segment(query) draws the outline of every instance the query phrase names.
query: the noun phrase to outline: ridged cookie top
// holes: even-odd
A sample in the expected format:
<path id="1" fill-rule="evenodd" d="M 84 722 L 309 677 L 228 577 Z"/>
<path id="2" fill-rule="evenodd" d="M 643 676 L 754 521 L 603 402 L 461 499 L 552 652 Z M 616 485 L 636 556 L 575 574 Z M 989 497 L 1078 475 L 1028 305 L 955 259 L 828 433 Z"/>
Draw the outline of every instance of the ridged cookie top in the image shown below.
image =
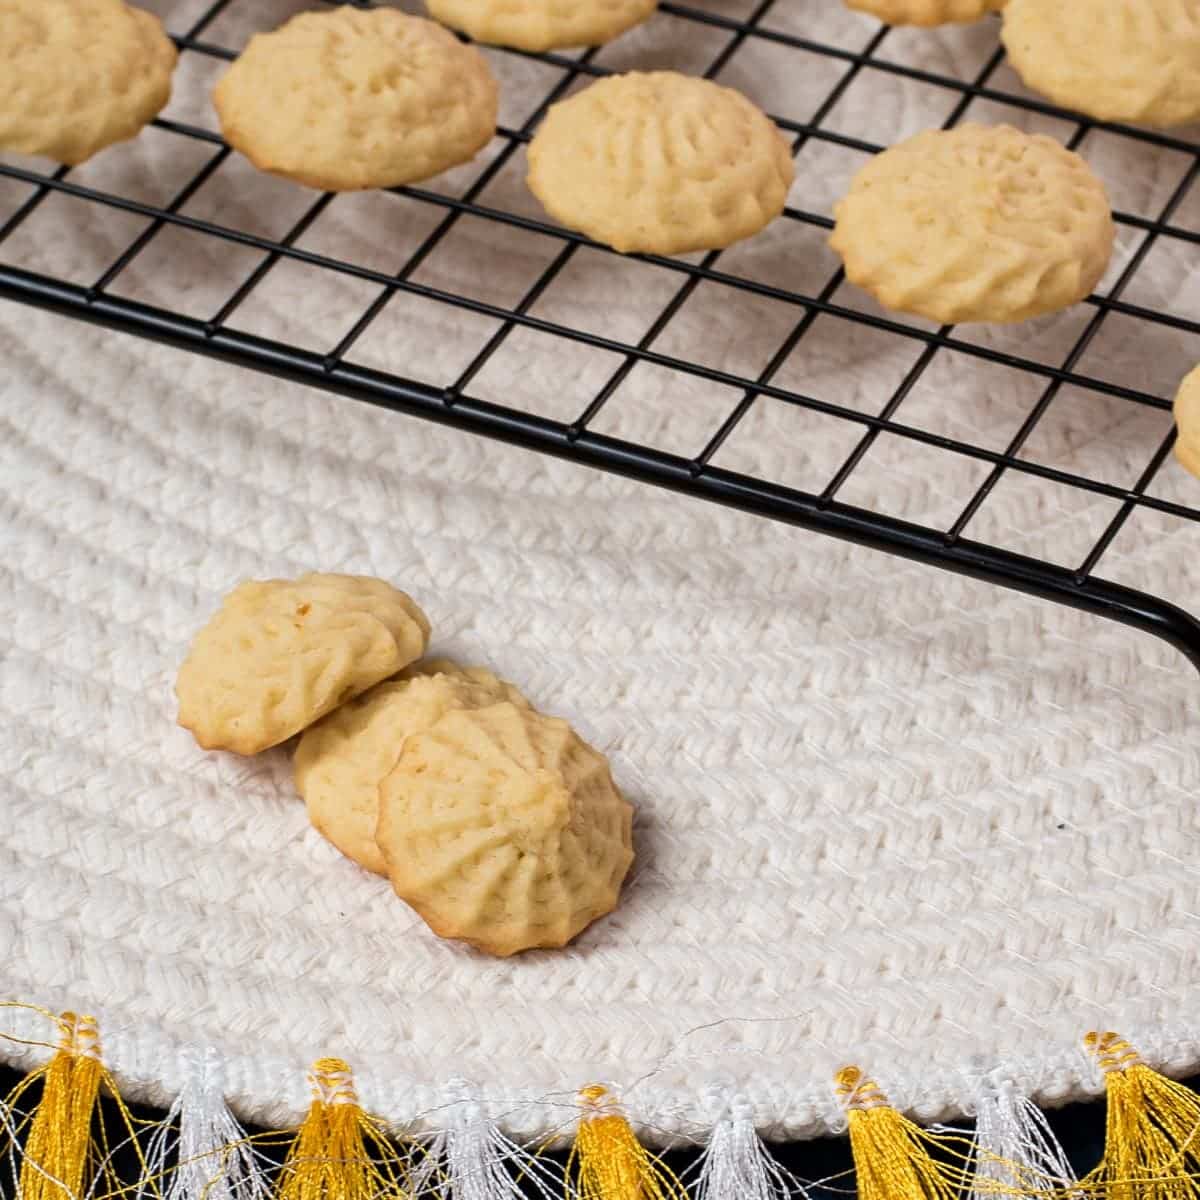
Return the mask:
<path id="1" fill-rule="evenodd" d="M 1027 85 L 1062 106 L 1102 120 L 1136 122 L 1163 128 L 1200 120 L 1200 0 L 1019 0 L 1011 0 L 1005 10 L 1002 37 L 1012 64 Z"/>
<path id="2" fill-rule="evenodd" d="M 844 0 L 849 8 L 868 13 L 888 24 L 924 26 L 928 27 L 951 23 L 962 23 L 976 21 L 991 13 L 997 12 L 1004 8 L 1006 0 Z"/>
<path id="3" fill-rule="evenodd" d="M 480 709 L 450 711 L 427 732 L 407 738 L 396 767 L 381 784 L 378 840 L 397 894 L 414 907 L 439 936 L 462 939 L 491 954 L 506 955 L 530 948 L 564 945 L 590 922 L 615 907 L 621 884 L 632 861 L 631 808 L 614 786 L 605 758 L 581 740 L 566 722 L 506 703 Z"/>
<path id="4" fill-rule="evenodd" d="M 260 168 L 317 188 L 343 190 L 393 186 L 424 179 L 473 157 L 495 132 L 498 89 L 482 55 L 434 23 L 387 7 L 363 11 L 347 5 L 327 11 L 297 15 L 273 32 L 255 35 L 213 91 L 224 137 Z"/>
<path id="5" fill-rule="evenodd" d="M 556 48 L 603 44 L 648 18 L 656 9 L 658 0 L 427 0 L 428 9 L 436 19 L 481 41 L 532 51 L 543 51 Z"/>
<path id="6" fill-rule="evenodd" d="M 252 754 L 284 741 L 336 707 L 419 658 L 428 644 L 429 622 L 411 598 L 382 581 L 366 577 L 312 573 L 293 580 L 250 581 L 240 585 L 226 597 L 220 609 L 195 638 L 176 680 L 180 724 L 191 731 L 202 747 Z"/>
<path id="7" fill-rule="evenodd" d="M 76 165 L 108 145 L 133 137 L 168 104 L 177 53 L 157 17 L 117 0 L 0 0 L 0 146 L 17 152 L 46 156 L 62 163 Z"/>
<path id="8" fill-rule="evenodd" d="M 463 668 L 445 659 L 423 661 L 406 670 L 398 680 L 383 682 L 333 711 L 304 732 L 297 747 L 294 763 L 294 778 L 314 826 L 345 855 L 376 874 L 387 874 L 386 864 L 375 838 L 379 807 L 379 784 L 396 764 L 406 737 L 428 729 L 452 709 L 482 707 L 506 701 L 525 708 L 529 704 L 517 689 L 481 667 Z"/>
<path id="9" fill-rule="evenodd" d="M 1111 255 L 1115 232 L 1105 188 L 1083 159 L 1048 137 L 1030 135 L 1010 127 L 967 124 L 949 131 L 927 131 L 874 157 L 855 177 L 848 193 L 835 207 L 836 226 L 829 243 L 843 258 L 848 278 L 892 308 L 944 322 L 1016 321 L 1063 308 L 1084 298 L 1101 278 Z"/>
<path id="10" fill-rule="evenodd" d="M 670 72 L 633 73 L 603 79 L 551 108 L 529 147 L 529 185 L 548 212 L 560 222 L 620 251 L 670 254 L 727 246 L 758 231 L 782 211 L 795 171 L 788 145 L 773 123 L 742 94 L 711 82 Z"/>
<path id="11" fill-rule="evenodd" d="M 1200 477 L 1200 365 L 1187 375 L 1179 387 L 1174 403 L 1174 414 L 1178 431 L 1175 452 L 1180 463 L 1193 475 Z"/>

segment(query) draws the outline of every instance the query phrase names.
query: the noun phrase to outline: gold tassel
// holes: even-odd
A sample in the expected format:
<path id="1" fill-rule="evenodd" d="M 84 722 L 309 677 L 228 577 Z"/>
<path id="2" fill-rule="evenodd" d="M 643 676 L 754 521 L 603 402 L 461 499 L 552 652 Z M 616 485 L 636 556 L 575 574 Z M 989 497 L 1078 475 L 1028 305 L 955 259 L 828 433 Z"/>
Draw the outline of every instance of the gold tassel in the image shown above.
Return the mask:
<path id="1" fill-rule="evenodd" d="M 350 1067 L 343 1060 L 323 1057 L 314 1063 L 308 1076 L 313 1101 L 283 1164 L 277 1200 L 401 1200 L 406 1194 L 407 1171 L 380 1122 L 366 1114 L 359 1104 Z"/>
<path id="2" fill-rule="evenodd" d="M 607 1089 L 600 1085 L 590 1085 L 579 1093 L 584 1110 L 567 1167 L 568 1194 L 581 1200 L 687 1200 L 686 1191 L 674 1173 L 640 1144 L 629 1123 L 621 1113 Z"/>
<path id="3" fill-rule="evenodd" d="M 1084 1044 L 1096 1057 L 1105 1077 L 1107 1104 L 1105 1151 L 1100 1165 L 1082 1181 L 1084 1189 L 1101 1193 L 1109 1200 L 1196 1200 L 1200 1195 L 1200 1096 L 1148 1067 L 1129 1043 L 1112 1032 L 1087 1034 Z"/>
<path id="4" fill-rule="evenodd" d="M 105 1072 L 101 1062 L 99 1033 L 95 1018 L 66 1012 L 61 1015 L 58 1051 L 45 1068 L 30 1077 L 29 1083 L 40 1074 L 43 1079 L 43 1093 L 29 1129 L 20 1169 L 18 1194 L 21 1200 L 78 1200 L 83 1193 L 84 1174 L 90 1163 L 94 1172 L 100 1163 L 92 1135 L 92 1122 Z"/>
<path id="5" fill-rule="evenodd" d="M 936 1136 L 925 1131 L 889 1105 L 881 1089 L 858 1068 L 849 1065 L 836 1075 L 837 1092 L 846 1108 L 859 1200 L 954 1200 L 972 1183 L 968 1168 L 970 1140 L 955 1134 Z M 934 1149 L 950 1161 L 939 1161 L 932 1156 Z"/>

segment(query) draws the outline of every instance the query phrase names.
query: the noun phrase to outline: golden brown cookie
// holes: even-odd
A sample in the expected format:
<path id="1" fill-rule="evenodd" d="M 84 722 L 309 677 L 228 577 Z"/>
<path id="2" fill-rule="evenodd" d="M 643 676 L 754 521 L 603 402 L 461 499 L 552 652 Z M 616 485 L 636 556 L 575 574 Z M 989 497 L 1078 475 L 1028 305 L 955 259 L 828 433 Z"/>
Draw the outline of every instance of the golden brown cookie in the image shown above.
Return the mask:
<path id="1" fill-rule="evenodd" d="M 529 704 L 517 689 L 481 667 L 462 668 L 446 660 L 427 660 L 407 669 L 399 679 L 383 682 L 332 712 L 302 733 L 294 760 L 294 779 L 313 825 L 346 856 L 376 874 L 387 875 L 387 866 L 375 840 L 379 808 L 379 783 L 395 766 L 406 738 L 430 728 L 451 709 L 484 707 L 506 701 L 524 708 Z"/>
<path id="2" fill-rule="evenodd" d="M 21 153 L 44 156 L 75 166 L 110 145 L 133 137 L 168 104 L 177 52 L 156 16 L 118 0 L 0 0 L 0 147 Z"/>
<path id="3" fill-rule="evenodd" d="M 844 260 L 847 277 L 891 308 L 945 323 L 985 321 L 1012 322 L 1055 311 L 1084 299 L 1104 274 L 1113 249 L 1115 229 L 1105 188 L 1082 158 L 1048 137 L 1028 134 L 1011 127 L 967 124 L 948 131 L 926 131 L 876 156 L 857 173 L 846 196 L 835 207 L 836 225 L 829 244 Z"/>
<path id="4" fill-rule="evenodd" d="M 196 636 L 176 680 L 180 725 L 190 730 L 201 747 L 251 755 L 286 740 L 337 707 L 421 657 L 427 645 L 431 626 L 422 611 L 406 594 L 375 578 L 312 573 L 293 580 L 245 581 L 226 597 L 219 611 Z"/>
<path id="5" fill-rule="evenodd" d="M 498 87 L 481 53 L 431 21 L 388 8 L 361 10 L 346 4 L 328 11 L 301 13 L 271 33 L 256 35 L 214 88 L 214 100 L 225 139 L 261 169 L 322 190 L 337 191 L 389 187 L 425 179 L 472 158 L 495 133 Z"/>
<path id="6" fill-rule="evenodd" d="M 1175 449 L 1176 458 L 1188 472 L 1200 478 L 1200 365 L 1187 375 L 1180 385 L 1174 401 L 1174 413 L 1178 433 Z"/>
<path id="7" fill-rule="evenodd" d="M 431 15 L 448 26 L 466 33 L 478 41 L 538 52 L 556 48 L 602 45 L 648 18 L 656 9 L 658 0 L 426 0 Z"/>
<path id="8" fill-rule="evenodd" d="M 450 711 L 429 730 L 407 738 L 396 766 L 381 784 L 378 838 L 395 892 L 415 909 L 439 936 L 463 940 L 490 954 L 506 956 L 531 948 L 563 946 L 595 919 L 613 909 L 633 857 L 631 834 L 632 809 L 615 788 L 605 758 L 577 737 L 568 724 L 507 702 L 489 707 Z"/>
<path id="9" fill-rule="evenodd" d="M 1027 86 L 1062 106 L 1104 121 L 1134 122 L 1164 128 L 1200 120 L 1200 0 L 1025 0 L 1011 0 L 1004 14 L 1002 38 L 1013 66 Z"/>
<path id="10" fill-rule="evenodd" d="M 874 16 L 886 24 L 897 25 L 910 25 L 930 27 L 944 24 L 973 22 L 1004 8 L 1006 0 L 844 0 L 848 7 Z"/>
<path id="11" fill-rule="evenodd" d="M 725 247 L 757 232 L 782 212 L 795 171 L 788 144 L 771 120 L 741 94 L 706 80 L 669 72 L 633 73 L 605 78 L 551 107 L 529 146 L 529 186 L 548 212 L 559 222 L 619 251 L 670 254 Z"/>

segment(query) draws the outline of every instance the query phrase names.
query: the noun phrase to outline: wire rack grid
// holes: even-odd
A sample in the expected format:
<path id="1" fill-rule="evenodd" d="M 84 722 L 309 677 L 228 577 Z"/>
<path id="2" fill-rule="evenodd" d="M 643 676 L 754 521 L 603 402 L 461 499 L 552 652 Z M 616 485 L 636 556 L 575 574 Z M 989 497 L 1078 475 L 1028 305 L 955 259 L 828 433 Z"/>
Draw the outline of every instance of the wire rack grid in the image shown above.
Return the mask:
<path id="1" fill-rule="evenodd" d="M 285 228 L 257 229 L 216 207 L 199 216 L 192 203 L 234 158 L 213 125 L 168 111 L 153 124 L 161 136 L 189 146 L 191 167 L 167 195 L 139 196 L 116 177 L 0 157 L 0 182 L 21 192 L 0 228 L 0 295 L 37 306 L 866 545 L 1118 620 L 1165 638 L 1200 667 L 1200 621 L 1166 600 L 1097 573 L 1134 513 L 1147 512 L 1190 524 L 1200 513 L 1187 496 L 1154 487 L 1176 437 L 1165 386 L 1138 377 L 1114 380 L 1086 368 L 1106 323 L 1121 321 L 1150 346 L 1157 331 L 1185 339 L 1200 335 L 1200 321 L 1130 297 L 1140 268 L 1166 244 L 1173 258 L 1200 260 L 1200 234 L 1181 218 L 1200 167 L 1200 144 L 1172 134 L 1084 120 L 1025 93 L 1007 72 L 992 21 L 971 68 L 908 59 L 909 33 L 860 21 L 845 39 L 808 33 L 804 0 L 663 0 L 656 22 L 671 22 L 670 44 L 691 44 L 689 67 L 722 83 L 736 58 L 752 49 L 774 56 L 779 76 L 804 94 L 808 109 L 801 117 L 769 106 L 799 162 L 798 181 L 779 227 L 824 236 L 833 219 L 808 199 L 805 154 L 815 148 L 866 158 L 883 143 L 829 118 L 867 75 L 938 98 L 944 128 L 986 111 L 1051 123 L 1072 149 L 1102 138 L 1162 178 L 1150 201 L 1115 209 L 1125 251 L 1102 293 L 1091 296 L 1052 353 L 1017 335 L 1002 340 L 901 318 L 847 297 L 842 271 L 824 260 L 796 282 L 740 268 L 733 251 L 680 257 L 622 256 L 543 219 L 535 208 L 492 203 L 489 189 L 518 159 L 550 104 L 622 64 L 598 49 L 575 54 L 487 50 L 535 73 L 541 89 L 518 121 L 501 124 L 487 160 L 464 185 L 396 188 L 384 198 L 420 208 L 427 219 L 397 270 L 313 248 L 304 239 L 340 199 L 291 189 L 304 200 Z M 1070 562 L 1013 550 L 991 537 L 971 536 L 990 497 L 1011 477 L 1108 502 L 1105 519 Z M 341 333 L 315 348 L 245 330 L 237 318 L 281 264 L 303 266 L 318 280 L 353 281 L 370 297 L 359 311 L 339 314 Z M 418 380 L 397 363 L 381 370 L 359 362 L 355 351 L 398 298 L 467 320 L 486 320 L 489 333 L 465 360 Z M 1126 477 L 1031 453 L 1040 429 L 1069 393 L 1150 418 L 1153 437 Z M 651 370 L 730 399 L 688 453 L 605 431 L 602 420 L 636 372 Z M 976 469 L 972 481 L 940 524 L 853 503 L 851 482 L 883 440 L 930 465 L 955 457 Z M 788 366 L 819 326 L 832 322 L 846 335 L 886 336 L 911 351 L 905 366 L 871 405 L 851 402 L 789 375 Z M 600 353 L 610 365 L 596 383 L 563 387 L 555 415 L 495 401 L 486 386 L 489 364 L 520 333 Z M 914 397 L 947 359 L 1018 378 L 1028 399 L 1018 421 L 990 442 L 923 418 Z M 722 453 L 767 404 L 844 429 L 840 452 L 816 464 L 808 487 L 723 465 Z M 150 303 L 123 293 L 121 285 L 171 232 L 254 257 L 206 310 L 190 315 L 168 287 Z M 431 258 L 464 221 L 483 223 L 494 243 L 531 234 L 550 249 L 518 293 L 479 295 L 423 276 Z M 653 305 L 639 336 L 560 321 L 542 310 L 542 300 L 581 255 L 607 255 L 631 296 L 651 273 Z M 181 0 L 157 5 L 181 53 L 181 65 L 217 69 L 236 56 L 245 35 L 307 5 L 237 0 Z M 11 251 L 55 197 L 102 212 L 130 235 L 91 276 L 81 280 Z M 670 333 L 699 290 L 714 285 L 732 302 L 774 314 L 775 347 L 753 370 L 711 360 Z"/>

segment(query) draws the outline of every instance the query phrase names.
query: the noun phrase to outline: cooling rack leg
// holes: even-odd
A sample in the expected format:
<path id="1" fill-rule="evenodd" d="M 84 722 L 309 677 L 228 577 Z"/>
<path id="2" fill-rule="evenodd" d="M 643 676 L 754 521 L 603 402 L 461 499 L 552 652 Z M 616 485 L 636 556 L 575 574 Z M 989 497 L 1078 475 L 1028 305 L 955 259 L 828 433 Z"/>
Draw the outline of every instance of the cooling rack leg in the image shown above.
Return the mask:
<path id="1" fill-rule="evenodd" d="M 443 391 L 342 362 L 332 364 L 322 356 L 227 329 L 214 330 L 193 319 L 107 295 L 93 295 L 78 287 L 21 270 L 0 267 L 0 296 L 286 379 L 601 469 L 934 566 L 1123 623 L 1169 642 L 1200 671 L 1200 622 L 1186 611 L 1149 594 L 965 539 L 952 540 L 919 526 L 707 466 L 698 471 L 696 462 L 584 431 L 576 436 L 566 425 L 463 396 L 449 403 Z"/>

